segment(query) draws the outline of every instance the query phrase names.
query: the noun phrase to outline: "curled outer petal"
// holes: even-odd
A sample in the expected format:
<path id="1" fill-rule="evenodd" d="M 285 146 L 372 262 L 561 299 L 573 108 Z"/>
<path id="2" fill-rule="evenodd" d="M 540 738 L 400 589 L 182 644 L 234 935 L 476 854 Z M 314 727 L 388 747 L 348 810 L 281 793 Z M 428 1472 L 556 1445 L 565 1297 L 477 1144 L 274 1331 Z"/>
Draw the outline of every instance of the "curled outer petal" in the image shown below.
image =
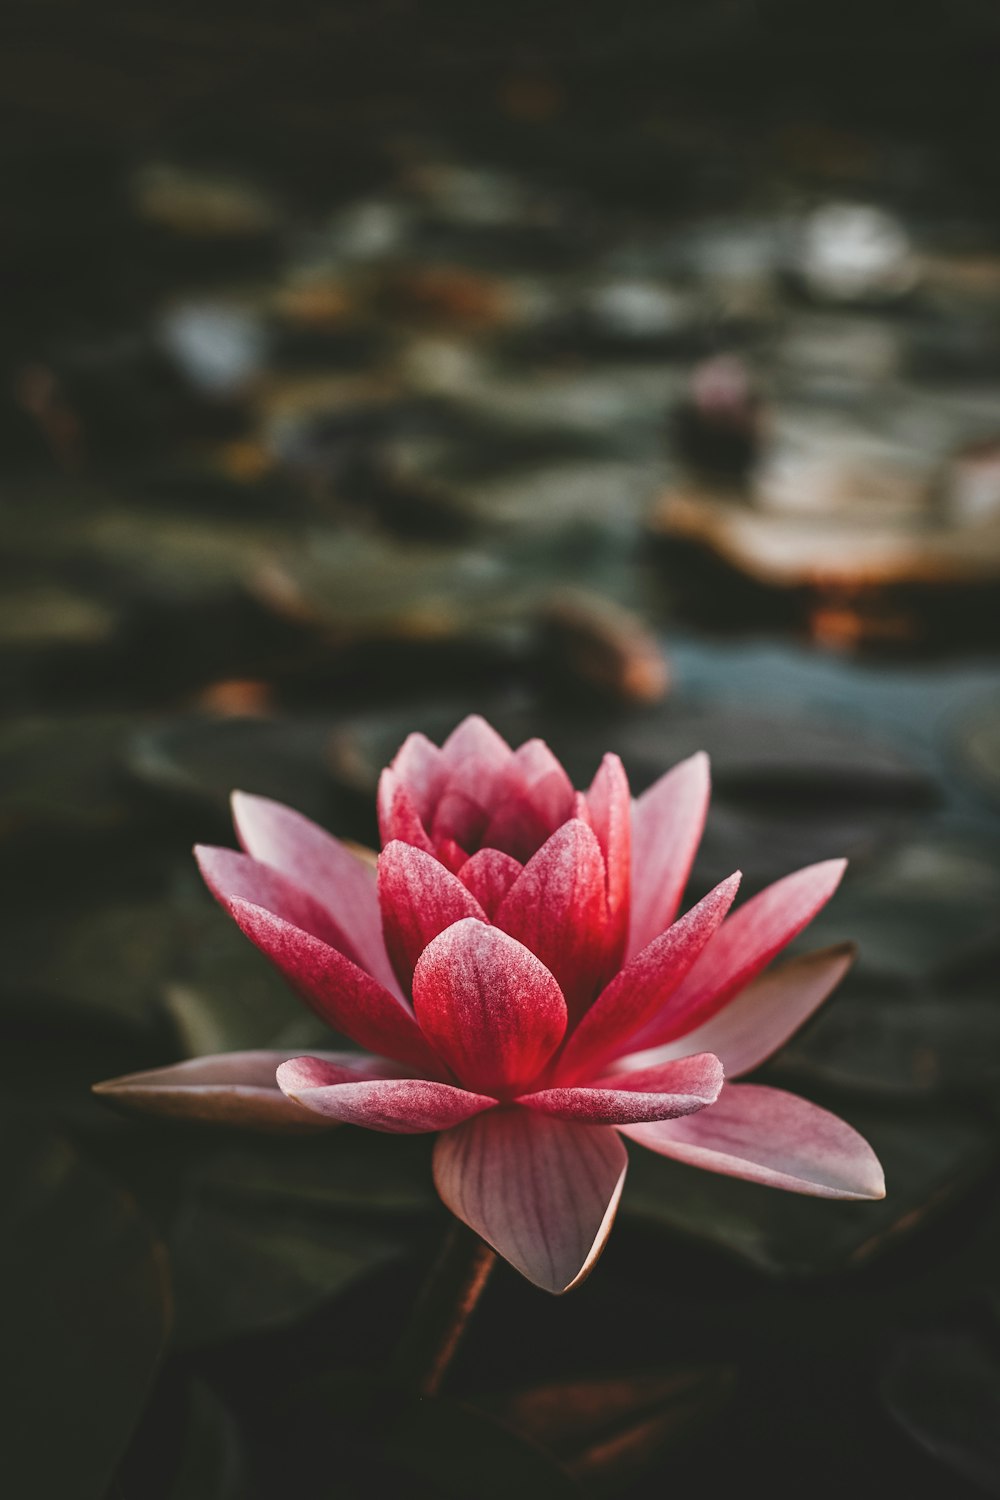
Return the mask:
<path id="1" fill-rule="evenodd" d="M 440 1082 L 409 1077 L 370 1077 L 351 1067 L 312 1056 L 291 1058 L 277 1069 L 277 1082 L 283 1093 L 300 1105 L 333 1122 L 353 1124 L 380 1132 L 407 1134 L 434 1132 L 447 1129 L 495 1105 L 495 1100 Z"/>
<path id="2" fill-rule="evenodd" d="M 722 1088 L 724 1075 L 719 1059 L 710 1054 L 702 1054 L 574 1087 L 548 1089 L 518 1098 L 517 1104 L 559 1118 L 589 1124 L 617 1125 L 678 1118 L 714 1104 Z"/>
<path id="3" fill-rule="evenodd" d="M 326 1124 L 283 1095 L 276 1081 L 276 1070 L 288 1057 L 289 1053 L 259 1050 L 192 1058 L 170 1066 L 118 1077 L 92 1086 L 95 1094 L 117 1107 L 132 1112 L 182 1120 L 272 1132 L 306 1133 Z"/>

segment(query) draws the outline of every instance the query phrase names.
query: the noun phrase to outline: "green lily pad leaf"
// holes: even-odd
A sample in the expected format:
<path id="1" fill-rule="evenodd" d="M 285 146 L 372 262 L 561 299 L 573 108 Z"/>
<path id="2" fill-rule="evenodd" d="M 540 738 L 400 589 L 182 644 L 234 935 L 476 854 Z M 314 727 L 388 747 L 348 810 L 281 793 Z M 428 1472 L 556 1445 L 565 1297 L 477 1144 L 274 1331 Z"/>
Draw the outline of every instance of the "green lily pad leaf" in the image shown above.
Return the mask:
<path id="1" fill-rule="evenodd" d="M 1000 1495 L 1000 1362 L 995 1349 L 980 1332 L 942 1332 L 913 1337 L 900 1346 L 888 1364 L 881 1383 L 882 1398 L 895 1421 L 920 1447 L 934 1456 L 943 1465 L 992 1495 Z"/>
<path id="2" fill-rule="evenodd" d="M 767 1077 L 793 1088 L 801 1082 L 806 1092 L 811 1084 L 885 1097 L 953 1096 L 958 1101 L 980 1091 L 986 1099 L 994 1096 L 1000 1076 L 1000 1009 L 992 999 L 962 999 L 950 994 L 933 999 L 913 996 L 863 978 L 823 1008 L 814 1021 L 767 1065 Z"/>
<path id="3" fill-rule="evenodd" d="M 243 1137 L 203 1158 L 197 1176 L 198 1192 L 206 1198 L 222 1199 L 241 1211 L 282 1216 L 285 1211 L 309 1208 L 352 1217 L 422 1215 L 432 1211 L 437 1203 L 431 1172 L 432 1137 L 421 1135 L 387 1135 L 345 1127 L 320 1138 L 288 1140 Z"/>
<path id="4" fill-rule="evenodd" d="M 72 1495 L 80 1500 L 101 1500 L 145 1404 L 169 1328 L 169 1300 L 165 1256 L 131 1199 L 59 1138 L 24 1140 L 9 1130 L 4 1134 L 4 1200 L 7 1223 L 2 1250 L 4 1357 L 15 1376 L 6 1403 L 5 1481 L 17 1495 Z"/>
<path id="5" fill-rule="evenodd" d="M 526 1500 L 568 1500 L 583 1493 L 564 1467 L 550 1454 L 481 1410 L 446 1397 L 429 1398 L 383 1386 L 364 1373 L 339 1371 L 293 1388 L 278 1418 L 282 1428 L 282 1473 L 293 1488 L 328 1469 L 331 1443 L 337 1451 L 337 1479 L 347 1496 L 386 1492 L 387 1485 L 405 1485 L 405 1492 L 419 1500 L 509 1500 L 513 1493 Z"/>
<path id="6" fill-rule="evenodd" d="M 11 721 L 0 734 L 0 835 L 43 829 L 60 833 L 97 831 L 121 825 L 128 813 L 128 787 L 120 773 L 119 758 L 132 722 L 120 715 L 83 715 L 70 718 L 28 718 Z"/>
<path id="7" fill-rule="evenodd" d="M 247 1465 L 238 1426 L 232 1414 L 211 1387 L 197 1379 L 189 1386 L 187 1420 L 183 1434 L 178 1462 L 166 1500 L 240 1500 L 247 1492 Z"/>
<path id="8" fill-rule="evenodd" d="M 329 721 L 304 720 L 293 723 L 262 719 L 196 717 L 170 720 L 134 735 L 125 753 L 128 770 L 143 785 L 162 798 L 184 802 L 227 818 L 230 793 L 238 789 L 279 800 L 334 829 L 337 825 L 337 809 L 332 782 L 324 766 L 324 749 L 332 727 Z"/>
<path id="9" fill-rule="evenodd" d="M 205 1194 L 200 1194 L 182 1208 L 169 1239 L 175 1282 L 177 1338 L 181 1345 L 198 1346 L 284 1326 L 303 1318 L 375 1269 L 400 1255 L 402 1245 L 388 1231 L 323 1214 L 311 1214 L 286 1203 L 251 1208 Z"/>
<path id="10" fill-rule="evenodd" d="M 820 947 L 847 938 L 857 943 L 863 965 L 875 971 L 920 981 L 1000 941 L 1000 847 L 994 837 L 930 836 L 907 842 L 866 872 L 849 876 L 837 898 L 809 927 L 810 942 Z"/>
<path id="11" fill-rule="evenodd" d="M 55 910 L 38 905 L 8 909 L 0 928 L 5 952 L 4 988 L 9 996 L 34 1008 L 41 1002 L 144 1027 L 155 1018 L 163 976 L 168 970 L 176 939 L 176 922 L 164 899 L 153 895 L 96 900 L 84 894 Z"/>
<path id="12" fill-rule="evenodd" d="M 517 580 L 512 578 L 510 564 L 491 551 L 397 542 L 365 532 L 337 532 L 334 536 L 314 538 L 310 546 L 270 560 L 256 575 L 255 588 L 258 598 L 280 617 L 318 629 L 339 645 L 362 641 L 408 640 L 435 643 L 461 636 L 479 636 L 510 616 Z"/>
<path id="13" fill-rule="evenodd" d="M 630 1165 L 621 1209 L 625 1215 L 705 1242 L 770 1274 L 804 1277 L 834 1273 L 863 1263 L 901 1236 L 912 1233 L 978 1179 L 994 1157 L 995 1145 L 989 1127 L 968 1118 L 922 1112 L 919 1116 L 884 1118 L 852 1107 L 849 1120 L 870 1141 L 885 1167 L 887 1194 L 883 1201 L 858 1203 L 819 1200 L 676 1164 L 637 1147 L 630 1147 Z"/>

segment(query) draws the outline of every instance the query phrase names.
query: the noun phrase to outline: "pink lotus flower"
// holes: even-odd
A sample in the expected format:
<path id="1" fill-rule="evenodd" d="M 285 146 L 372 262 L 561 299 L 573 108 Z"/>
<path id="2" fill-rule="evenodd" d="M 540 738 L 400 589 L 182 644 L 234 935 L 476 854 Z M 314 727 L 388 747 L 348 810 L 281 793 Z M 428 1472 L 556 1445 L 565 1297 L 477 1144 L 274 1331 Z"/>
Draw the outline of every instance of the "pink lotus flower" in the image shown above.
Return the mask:
<path id="1" fill-rule="evenodd" d="M 99 1086 L 122 1103 L 157 1112 L 265 1126 L 348 1123 L 386 1132 L 441 1132 L 434 1153 L 435 1186 L 447 1206 L 537 1286 L 561 1294 L 586 1276 L 606 1242 L 628 1166 L 623 1137 L 680 1162 L 790 1190 L 830 1198 L 881 1198 L 882 1168 L 867 1143 L 845 1123 L 817 1106 L 774 1088 L 735 1082 L 780 1047 L 829 994 L 851 963 L 847 946 L 814 953 L 763 972 L 827 901 L 842 877 L 843 861 L 819 863 L 782 879 L 729 914 L 740 878 L 733 874 L 678 919 L 677 913 L 704 822 L 709 794 L 708 760 L 700 754 L 674 768 L 634 802 L 619 758 L 607 755 L 586 793 L 576 792 L 550 749 L 536 739 L 513 751 L 482 719 L 470 717 L 440 747 L 412 734 L 381 778 L 378 806 L 383 845 L 376 870 L 301 815 L 268 800 L 236 793 L 232 805 L 242 853 L 220 848 L 196 850 L 206 883 L 242 929 L 322 1018 L 365 1050 L 298 1057 L 261 1052 L 202 1058 Z"/>

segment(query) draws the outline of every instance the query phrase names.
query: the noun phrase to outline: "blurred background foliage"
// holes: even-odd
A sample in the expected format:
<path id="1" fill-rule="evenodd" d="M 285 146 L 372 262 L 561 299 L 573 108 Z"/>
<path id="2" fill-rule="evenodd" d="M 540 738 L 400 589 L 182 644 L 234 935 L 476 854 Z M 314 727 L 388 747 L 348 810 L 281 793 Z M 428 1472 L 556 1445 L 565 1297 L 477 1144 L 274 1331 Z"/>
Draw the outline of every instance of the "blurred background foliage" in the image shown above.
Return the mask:
<path id="1" fill-rule="evenodd" d="M 791 0 L 525 5 L 134 3 L 8 0 L 4 21 L 2 471 L 0 825 L 5 1192 L 5 1455 L 17 1494 L 73 1500 L 250 1500 L 301 1483 L 332 1500 L 400 1482 L 415 1496 L 630 1495 L 667 1482 L 715 1495 L 751 1478 L 776 1496 L 1000 1493 L 1000 1211 L 997 1192 L 1000 905 L 1000 275 L 996 65 L 1000 18 L 983 0 L 801 7 Z M 430 1187 L 428 1141 L 340 1131 L 323 1140 L 271 1141 L 117 1120 L 88 1096 L 92 1080 L 190 1055 L 242 1047 L 316 1045 L 315 1026 L 198 886 L 189 844 L 230 840 L 225 801 L 232 786 L 288 800 L 341 835 L 372 844 L 376 773 L 411 727 L 439 736 L 475 708 L 513 737 L 543 733 L 582 783 L 608 747 L 621 752 L 637 789 L 697 747 L 712 753 L 716 796 L 692 896 L 741 865 L 751 890 L 810 859 L 849 854 L 850 877 L 808 944 L 856 938 L 862 956 L 838 997 L 763 1073 L 835 1108 L 867 1134 L 885 1160 L 889 1193 L 882 1205 L 826 1204 L 712 1177 L 635 1152 L 618 1228 L 593 1280 L 557 1303 L 499 1269 L 445 1397 L 371 1420 L 378 1375 L 447 1220 Z"/>

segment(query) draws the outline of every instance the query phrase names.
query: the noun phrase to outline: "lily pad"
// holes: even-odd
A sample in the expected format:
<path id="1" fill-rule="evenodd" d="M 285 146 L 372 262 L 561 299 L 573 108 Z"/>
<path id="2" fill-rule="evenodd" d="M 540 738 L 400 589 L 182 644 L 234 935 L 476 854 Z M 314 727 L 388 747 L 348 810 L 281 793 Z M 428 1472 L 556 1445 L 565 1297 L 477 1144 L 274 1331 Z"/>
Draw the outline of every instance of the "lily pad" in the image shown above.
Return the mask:
<path id="1" fill-rule="evenodd" d="M 882 1378 L 881 1393 L 891 1416 L 910 1438 L 943 1465 L 991 1495 L 1000 1495 L 1000 1362 L 995 1349 L 981 1332 L 949 1331 L 914 1336 L 902 1343 L 890 1360 Z M 941 1494 L 947 1481 L 941 1474 Z"/>
<path id="2" fill-rule="evenodd" d="M 415 1500 L 466 1500 L 473 1492 L 479 1500 L 508 1500 L 513 1492 L 527 1500 L 568 1500 L 583 1493 L 564 1467 L 542 1448 L 484 1412 L 447 1397 L 426 1398 L 384 1386 L 361 1372 L 340 1371 L 294 1388 L 276 1419 L 281 1433 L 280 1468 L 286 1484 L 315 1483 L 316 1472 L 322 1473 L 332 1451 L 337 1455 L 337 1479 L 350 1499 L 400 1485 Z"/>
<path id="3" fill-rule="evenodd" d="M 995 1143 L 989 1128 L 971 1119 L 924 1112 L 912 1118 L 869 1116 L 852 1108 L 849 1119 L 873 1145 L 885 1167 L 887 1197 L 878 1203 L 840 1203 L 800 1196 L 673 1163 L 640 1148 L 632 1148 L 621 1212 L 630 1217 L 703 1241 L 769 1274 L 808 1277 L 846 1271 L 870 1259 L 899 1238 L 913 1233 L 979 1179 L 995 1155 Z"/>
<path id="4" fill-rule="evenodd" d="M 1000 842 L 995 837 L 928 833 L 900 845 L 869 871 L 847 879 L 837 901 L 827 908 L 810 927 L 810 940 L 822 946 L 848 938 L 856 942 L 865 965 L 880 972 L 920 981 L 1000 942 Z"/>
<path id="5" fill-rule="evenodd" d="M 168 1494 L 168 1500 L 240 1500 L 247 1492 L 246 1460 L 238 1427 L 234 1417 L 212 1388 L 202 1381 L 193 1381 L 188 1392 L 188 1411 L 177 1465 Z"/>
<path id="6" fill-rule="evenodd" d="M 951 1096 L 958 1101 L 981 1093 L 985 1100 L 994 1096 L 1000 1076 L 1000 1009 L 993 998 L 966 999 L 944 989 L 937 996 L 909 995 L 887 985 L 880 986 L 861 977 L 826 1005 L 804 1033 L 794 1039 L 766 1069 L 776 1081 L 814 1081 L 829 1087 L 885 1097 Z"/>
<path id="7" fill-rule="evenodd" d="M 311 817 L 324 821 L 334 812 L 331 781 L 323 766 L 323 751 L 332 726 L 329 720 L 281 720 L 246 718 L 193 717 L 168 720 L 132 736 L 126 755 L 127 769 L 138 782 L 162 798 L 173 802 L 182 801 L 227 817 L 230 791 L 240 789 L 286 802 Z"/>
<path id="8" fill-rule="evenodd" d="M 202 1159 L 197 1178 L 198 1192 L 209 1198 L 223 1200 L 238 1210 L 273 1213 L 278 1219 L 286 1210 L 309 1209 L 353 1218 L 426 1214 L 437 1204 L 431 1173 L 431 1138 L 426 1136 L 390 1136 L 346 1127 L 322 1138 L 281 1142 L 262 1138 L 221 1147 Z"/>
<path id="9" fill-rule="evenodd" d="M 120 773 L 119 758 L 132 722 L 120 715 L 84 715 L 68 717 L 32 717 L 9 722 L 0 735 L 0 834 L 45 829 L 61 832 L 92 832 L 122 824 L 128 813 L 127 783 Z"/>
<path id="10" fill-rule="evenodd" d="M 168 1331 L 169 1305 L 165 1255 L 130 1199 L 59 1138 L 23 1140 L 8 1129 L 4 1136 L 4 1196 L 7 1224 L 3 1238 L 4 1338 L 6 1362 L 16 1377 L 6 1399 L 5 1475 L 14 1494 L 71 1495 L 82 1500 L 101 1500 L 143 1409 Z"/>
<path id="11" fill-rule="evenodd" d="M 384 1230 L 276 1204 L 248 1208 L 205 1192 L 193 1197 L 182 1210 L 170 1236 L 176 1299 L 177 1338 L 181 1345 L 204 1345 L 283 1326 L 301 1319 L 378 1267 L 402 1253 L 397 1239 Z"/>

